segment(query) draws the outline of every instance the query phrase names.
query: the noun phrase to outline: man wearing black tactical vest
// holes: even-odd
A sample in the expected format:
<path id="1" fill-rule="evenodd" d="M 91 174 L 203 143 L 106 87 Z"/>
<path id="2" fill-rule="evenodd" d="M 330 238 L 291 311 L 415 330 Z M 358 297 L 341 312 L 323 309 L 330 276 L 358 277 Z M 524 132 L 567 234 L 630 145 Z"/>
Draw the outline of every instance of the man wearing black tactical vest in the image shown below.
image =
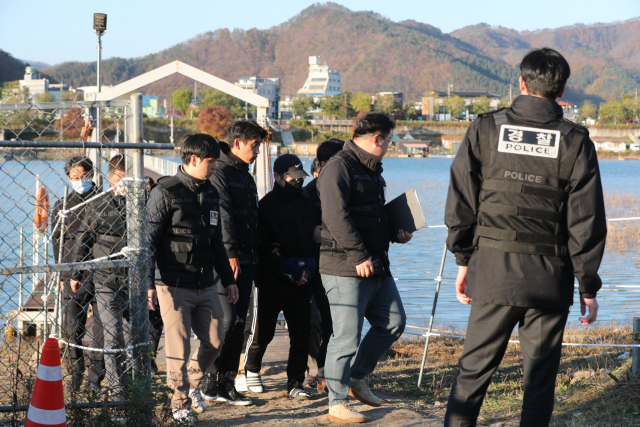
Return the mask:
<path id="1" fill-rule="evenodd" d="M 555 100 L 563 95 L 570 72 L 569 64 L 557 51 L 546 48 L 531 50 L 521 62 L 520 95 L 511 107 L 482 115 L 469 128 L 451 168 L 451 176 L 444 219 L 448 228 L 447 247 L 454 253 L 459 269 L 455 285 L 458 301 L 471 306 L 463 353 L 459 361 L 459 374 L 451 392 L 445 417 L 445 426 L 474 426 L 493 373 L 500 364 L 514 328 L 518 324 L 520 345 L 523 353 L 524 393 L 520 426 L 549 426 L 553 409 L 555 380 L 559 366 L 564 328 L 573 301 L 574 278 L 578 280 L 582 316 L 582 326 L 596 321 L 598 306 L 596 295 L 602 284 L 597 273 L 604 251 L 607 230 L 602 189 L 596 152 L 586 129 L 563 118 L 563 111 Z"/>
<path id="2" fill-rule="evenodd" d="M 305 387 L 315 387 L 324 392 L 325 378 L 324 371 L 327 347 L 330 337 L 333 332 L 329 302 L 321 280 L 321 274 L 316 274 L 311 283 L 313 295 L 311 310 L 311 320 L 308 365 L 309 375 L 304 382 Z M 317 213 L 318 225 L 321 225 L 321 205 L 316 186 L 319 173 L 326 162 L 337 153 L 343 149 L 344 141 L 333 138 L 319 144 L 317 150 L 317 157 L 312 164 L 311 172 L 314 179 L 303 188 L 303 195 L 308 198 L 315 207 Z M 317 250 L 315 255 L 316 263 L 319 264 L 319 244 L 316 244 Z"/>
<path id="3" fill-rule="evenodd" d="M 225 340 L 220 355 L 208 370 L 202 387 L 205 400 L 220 401 L 242 406 L 251 404 L 250 400 L 237 391 L 248 391 L 243 376 L 236 380 L 243 346 L 245 326 L 258 257 L 257 253 L 258 237 L 258 199 L 256 183 L 249 171 L 249 166 L 257 158 L 263 138 L 267 137 L 267 131 L 252 120 L 241 120 L 233 123 L 227 131 L 228 143 L 220 143 L 221 151 L 218 167 L 210 179 L 220 195 L 220 221 L 224 246 L 236 279 L 239 296 L 238 301 L 234 304 L 227 303 L 227 291 L 219 286 L 218 292 L 224 315 Z"/>
<path id="4" fill-rule="evenodd" d="M 383 113 L 367 113 L 356 122 L 352 140 L 346 142 L 343 150 L 334 156 L 322 167 L 317 183 L 322 209 L 322 238 L 319 269 L 330 305 L 333 328 L 333 333 L 328 345 L 325 367 L 326 382 L 329 390 L 329 419 L 334 422 L 365 422 L 367 417 L 348 408 L 348 394 L 371 406 L 380 406 L 380 400 L 371 391 L 363 378 L 374 370 L 378 361 L 402 334 L 406 323 L 406 317 L 401 299 L 390 271 L 388 252 L 390 242 L 407 243 L 413 235 L 400 230 L 392 230 L 384 207 L 386 185 L 382 175 L 382 159 L 387 152 L 395 123 Z M 360 339 L 365 317 L 371 326 L 365 337 Z"/>
<path id="5" fill-rule="evenodd" d="M 167 377 L 169 386 L 173 388 L 172 406 L 174 419 L 192 422 L 190 408 L 199 413 L 206 411 L 206 405 L 199 389 L 204 374 L 219 353 L 224 339 L 223 316 L 214 279 L 214 267 L 219 275 L 221 284 L 227 288 L 229 303 L 235 303 L 239 297 L 233 275 L 222 241 L 220 222 L 219 195 L 208 179 L 216 169 L 216 162 L 220 154 L 217 141 L 208 134 L 185 135 L 181 143 L 182 165 L 174 177 L 161 177 L 151 191 L 148 207 L 149 211 L 150 245 L 153 254 L 152 265 L 159 267 L 162 286 L 154 282 L 155 269 L 151 268 L 149 272 L 151 287 L 158 289 L 150 291 L 150 304 L 155 305 L 156 295 L 165 329 L 165 346 L 167 358 Z M 191 351 L 190 340 L 192 330 L 201 342 L 199 348 L 189 361 Z"/>
<path id="6" fill-rule="evenodd" d="M 125 163 L 123 155 L 116 155 L 110 160 L 107 178 L 112 189 L 88 203 L 75 237 L 78 250 L 74 257 L 76 262 L 86 261 L 111 255 L 120 252 L 127 244 L 126 211 L 124 186 L 119 184 L 125 176 Z M 93 281 L 101 319 L 104 329 L 104 345 L 106 349 L 125 349 L 125 343 L 130 341 L 129 328 L 124 325 L 128 312 L 129 295 L 126 268 L 113 269 L 105 268 L 93 272 Z M 108 353 L 104 355 L 107 379 L 113 400 L 121 399 L 125 380 L 126 356 L 123 352 L 114 354 Z M 71 288 L 76 293 L 87 274 L 85 271 L 77 271 L 70 282 Z"/>

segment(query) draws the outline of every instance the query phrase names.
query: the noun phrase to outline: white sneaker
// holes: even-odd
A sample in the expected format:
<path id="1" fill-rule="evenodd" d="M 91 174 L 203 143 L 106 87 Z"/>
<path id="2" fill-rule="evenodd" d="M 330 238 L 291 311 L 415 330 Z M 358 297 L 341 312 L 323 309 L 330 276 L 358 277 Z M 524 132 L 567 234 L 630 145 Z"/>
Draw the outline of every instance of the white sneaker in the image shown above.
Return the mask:
<path id="1" fill-rule="evenodd" d="M 199 413 L 203 413 L 206 409 L 206 405 L 202 395 L 199 388 L 191 388 L 189 394 L 190 399 L 191 397 L 191 407 L 195 412 Z"/>
<path id="2" fill-rule="evenodd" d="M 238 392 L 247 392 L 249 391 L 247 387 L 245 374 L 241 376 L 236 378 L 235 381 L 235 387 Z"/>
<path id="3" fill-rule="evenodd" d="M 184 422 L 188 422 L 189 427 L 190 426 L 195 426 L 194 420 L 191 414 L 191 411 L 187 409 L 173 409 L 173 417 L 176 421 L 184 423 Z"/>
<path id="4" fill-rule="evenodd" d="M 246 373 L 246 385 L 249 391 L 256 393 L 263 393 L 264 391 L 263 385 L 260 373 L 255 373 L 248 371 Z"/>

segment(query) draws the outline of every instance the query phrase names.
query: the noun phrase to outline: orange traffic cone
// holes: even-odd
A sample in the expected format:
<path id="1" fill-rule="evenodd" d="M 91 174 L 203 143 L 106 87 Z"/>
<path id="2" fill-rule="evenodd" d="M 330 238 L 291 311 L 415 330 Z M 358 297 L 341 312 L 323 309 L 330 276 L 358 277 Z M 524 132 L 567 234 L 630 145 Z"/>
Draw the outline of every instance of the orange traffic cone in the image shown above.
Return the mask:
<path id="1" fill-rule="evenodd" d="M 48 338 L 45 343 L 37 372 L 37 375 L 30 405 L 28 411 L 25 427 L 45 426 L 49 427 L 53 426 L 66 427 L 66 417 L 63 390 L 60 351 L 58 345 L 58 340 L 54 338 Z"/>

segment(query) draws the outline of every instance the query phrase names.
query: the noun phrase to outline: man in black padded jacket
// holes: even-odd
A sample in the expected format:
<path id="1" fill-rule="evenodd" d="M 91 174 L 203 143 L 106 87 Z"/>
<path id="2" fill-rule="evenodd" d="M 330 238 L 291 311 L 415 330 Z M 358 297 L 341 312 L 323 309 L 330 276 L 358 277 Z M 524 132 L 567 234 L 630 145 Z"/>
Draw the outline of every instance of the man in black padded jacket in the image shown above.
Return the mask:
<path id="1" fill-rule="evenodd" d="M 309 343 L 311 283 L 317 271 L 315 259 L 316 245 L 320 240 L 320 232 L 315 209 L 309 200 L 302 195 L 302 186 L 306 173 L 298 156 L 286 154 L 279 157 L 274 164 L 274 177 L 276 181 L 273 189 L 260 202 L 260 230 L 262 242 L 260 246 L 260 261 L 258 265 L 254 298 L 254 318 L 251 334 L 248 341 L 245 368 L 248 385 L 262 388 L 260 377 L 261 361 L 268 345 L 273 338 L 279 313 L 283 312 L 287 322 L 290 339 L 290 347 L 287 371 L 289 398 L 309 399 L 309 395 L 302 388 L 306 369 Z"/>
<path id="2" fill-rule="evenodd" d="M 315 387 L 324 392 L 326 384 L 324 371 L 327 347 L 330 338 L 333 331 L 329 304 L 320 274 L 316 274 L 311 284 L 313 291 L 313 295 L 311 311 L 311 318 L 310 341 L 308 363 L 309 375 L 303 384 L 307 387 Z M 345 142 L 338 139 L 333 138 L 319 144 L 317 150 L 317 157 L 314 161 L 311 171 L 314 179 L 303 188 L 303 195 L 309 199 L 316 208 L 318 222 L 320 226 L 322 213 L 320 199 L 316 187 L 317 177 L 325 163 L 343 148 Z M 319 265 L 319 244 L 317 244 L 318 251 L 315 258 Z"/>
<path id="3" fill-rule="evenodd" d="M 239 295 L 238 301 L 231 305 L 227 300 L 227 292 L 219 286 L 219 298 L 224 314 L 225 339 L 220 355 L 209 369 L 202 387 L 205 400 L 221 401 L 234 405 L 248 405 L 252 402 L 237 391 L 248 391 L 243 376 L 236 380 L 243 344 L 245 326 L 258 257 L 257 253 L 258 237 L 258 199 L 256 183 L 249 171 L 249 165 L 256 160 L 263 138 L 267 137 L 267 131 L 252 120 L 241 120 L 233 123 L 227 131 L 228 143 L 220 143 L 221 151 L 218 167 L 210 179 L 220 196 L 220 219 L 224 246 L 236 279 Z"/>

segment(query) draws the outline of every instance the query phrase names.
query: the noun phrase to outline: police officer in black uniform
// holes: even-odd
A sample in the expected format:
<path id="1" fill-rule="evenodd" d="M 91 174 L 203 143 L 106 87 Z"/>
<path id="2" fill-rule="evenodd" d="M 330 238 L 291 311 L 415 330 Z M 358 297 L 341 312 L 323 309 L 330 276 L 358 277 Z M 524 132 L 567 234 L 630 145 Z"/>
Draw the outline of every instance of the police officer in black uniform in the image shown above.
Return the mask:
<path id="1" fill-rule="evenodd" d="M 596 295 L 602 284 L 597 272 L 604 252 L 606 234 L 605 210 L 596 152 L 586 129 L 563 118 L 563 112 L 556 99 L 562 96 L 570 73 L 570 66 L 558 52 L 545 48 L 532 50 L 521 62 L 520 89 L 522 93 L 510 107 L 480 116 L 469 128 L 451 168 L 451 177 L 444 219 L 449 230 L 447 246 L 455 255 L 459 269 L 456 285 L 457 298 L 464 304 L 472 304 L 463 352 L 459 362 L 459 374 L 451 392 L 445 418 L 445 426 L 474 426 L 493 373 L 501 361 L 514 327 L 519 325 L 519 339 L 524 358 L 524 397 L 520 426 L 548 426 L 553 409 L 555 380 L 560 361 L 563 332 L 573 299 L 575 277 L 579 283 L 581 309 L 583 326 L 596 321 L 598 305 Z"/>
<path id="2" fill-rule="evenodd" d="M 123 155 L 116 155 L 109 162 L 108 180 L 111 185 L 112 190 L 89 202 L 81 224 L 77 231 L 76 240 L 78 244 L 78 252 L 75 259 L 79 262 L 108 256 L 120 252 L 126 245 L 127 239 L 125 193 L 124 186 L 120 182 L 125 176 L 125 161 Z M 127 280 L 127 272 L 125 268 L 103 268 L 94 272 L 93 279 L 100 315 L 104 328 L 105 349 L 125 349 L 125 342 L 130 342 L 130 328 L 125 326 L 124 321 L 128 319 L 128 310 L 129 292 Z M 124 388 L 126 354 L 122 352 L 105 354 L 106 376 L 114 399 L 120 398 Z M 86 273 L 78 270 L 70 283 L 72 291 L 77 292 Z"/>

